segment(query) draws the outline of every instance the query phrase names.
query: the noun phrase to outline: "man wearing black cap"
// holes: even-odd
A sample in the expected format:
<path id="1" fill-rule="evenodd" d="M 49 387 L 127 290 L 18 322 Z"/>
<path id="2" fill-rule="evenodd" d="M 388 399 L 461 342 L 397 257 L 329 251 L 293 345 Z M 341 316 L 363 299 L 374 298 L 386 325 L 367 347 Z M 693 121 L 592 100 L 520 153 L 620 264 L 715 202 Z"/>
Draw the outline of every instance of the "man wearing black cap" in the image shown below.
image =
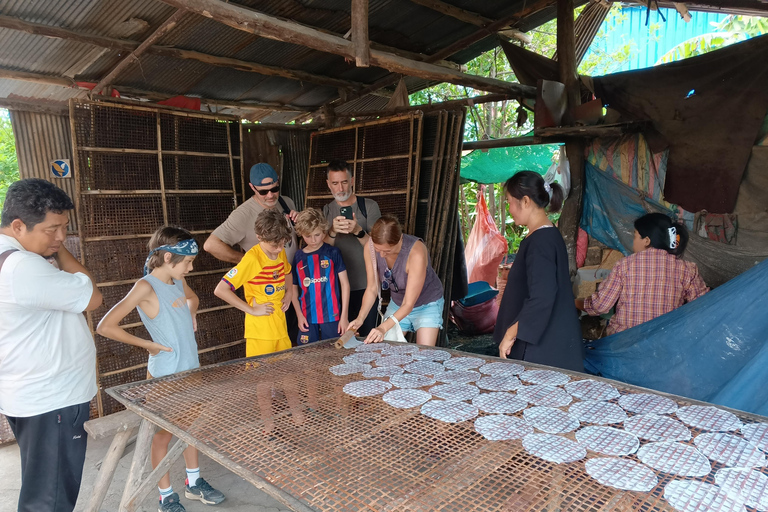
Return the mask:
<path id="1" fill-rule="evenodd" d="M 232 212 L 224 223 L 217 227 L 204 244 L 204 250 L 223 262 L 238 264 L 242 258 L 243 254 L 259 242 L 254 230 L 256 218 L 263 210 L 276 209 L 285 213 L 291 232 L 291 240 L 285 246 L 287 261 L 292 261 L 298 246 L 296 234 L 292 224 L 288 219 L 294 221 L 298 213 L 292 199 L 280 195 L 278 175 L 268 163 L 259 163 L 251 166 L 249 186 L 255 194 Z M 288 333 L 292 340 L 296 339 L 298 328 L 295 311 L 290 307 L 286 313 Z M 233 248 L 236 244 L 240 250 Z"/>

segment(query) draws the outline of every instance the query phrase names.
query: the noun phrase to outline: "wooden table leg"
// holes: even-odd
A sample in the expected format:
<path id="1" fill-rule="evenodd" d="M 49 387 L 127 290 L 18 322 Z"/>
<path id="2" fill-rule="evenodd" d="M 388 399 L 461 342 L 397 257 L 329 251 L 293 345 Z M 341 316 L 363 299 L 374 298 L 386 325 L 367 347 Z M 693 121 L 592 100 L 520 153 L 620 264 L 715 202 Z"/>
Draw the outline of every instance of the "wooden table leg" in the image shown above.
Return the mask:
<path id="1" fill-rule="evenodd" d="M 102 463 L 90 498 L 84 512 L 99 512 L 101 506 L 111 483 L 118 464 L 123 454 L 128 441 L 134 429 L 129 429 L 118 432 L 114 437 L 111 443 L 106 456 Z"/>
<path id="2" fill-rule="evenodd" d="M 178 440 L 167 453 L 154 470 L 141 482 L 128 499 L 125 504 L 126 510 L 130 512 L 134 511 L 138 502 L 145 497 L 151 487 L 155 486 L 163 475 L 166 474 L 175 461 L 180 457 L 188 446 L 185 442 Z"/>
<path id="3" fill-rule="evenodd" d="M 129 499 L 142 482 L 142 477 L 149 459 L 153 437 L 157 428 L 154 424 L 144 418 L 140 425 L 133 458 L 123 494 L 119 508 L 119 512 L 133 512 L 133 509 L 126 508 Z"/>

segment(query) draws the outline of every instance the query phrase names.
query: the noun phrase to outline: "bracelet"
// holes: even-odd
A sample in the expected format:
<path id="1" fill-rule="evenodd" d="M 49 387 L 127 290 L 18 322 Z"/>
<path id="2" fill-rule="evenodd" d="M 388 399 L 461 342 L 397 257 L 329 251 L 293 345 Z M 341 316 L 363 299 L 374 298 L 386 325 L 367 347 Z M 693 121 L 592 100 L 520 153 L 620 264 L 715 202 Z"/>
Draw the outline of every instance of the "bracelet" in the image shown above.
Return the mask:
<path id="1" fill-rule="evenodd" d="M 328 236 L 331 238 L 335 239 L 336 237 L 336 235 L 331 235 L 329 231 Z"/>

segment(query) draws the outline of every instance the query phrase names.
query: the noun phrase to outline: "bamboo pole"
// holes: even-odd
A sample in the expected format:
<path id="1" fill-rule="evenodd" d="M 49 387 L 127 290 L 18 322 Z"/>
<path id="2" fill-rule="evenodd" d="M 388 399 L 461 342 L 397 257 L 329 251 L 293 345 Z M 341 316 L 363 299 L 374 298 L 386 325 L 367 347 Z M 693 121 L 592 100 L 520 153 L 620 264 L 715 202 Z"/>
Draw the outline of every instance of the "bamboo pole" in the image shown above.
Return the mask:
<path id="1" fill-rule="evenodd" d="M 421 174 L 421 159 L 424 117 L 421 113 L 417 118 L 418 122 L 417 133 L 417 139 L 413 159 L 414 164 L 413 181 L 411 188 L 410 214 L 409 233 L 414 234 L 418 207 L 419 189 Z"/>
<path id="2" fill-rule="evenodd" d="M 97 95 L 106 87 L 112 84 L 121 73 L 135 63 L 137 63 L 140 55 L 142 54 L 156 42 L 176 27 L 181 18 L 186 14 L 186 11 L 179 9 L 167 19 L 143 42 L 139 46 L 123 59 L 109 72 L 96 85 L 92 91 L 92 95 Z"/>

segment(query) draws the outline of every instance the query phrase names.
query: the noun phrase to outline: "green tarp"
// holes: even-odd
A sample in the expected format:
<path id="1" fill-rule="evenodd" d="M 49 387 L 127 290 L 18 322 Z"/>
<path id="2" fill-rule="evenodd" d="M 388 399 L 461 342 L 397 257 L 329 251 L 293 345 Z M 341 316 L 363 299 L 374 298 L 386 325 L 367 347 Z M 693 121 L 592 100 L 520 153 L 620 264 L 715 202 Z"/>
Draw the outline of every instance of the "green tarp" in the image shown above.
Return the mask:
<path id="1" fill-rule="evenodd" d="M 543 176 L 552 163 L 552 158 L 559 148 L 559 144 L 548 144 L 546 145 L 538 145 L 490 149 L 486 151 L 476 150 L 462 157 L 460 175 L 463 179 L 485 184 L 502 183 L 518 171 L 525 170 L 531 170 L 537 172 Z"/>

